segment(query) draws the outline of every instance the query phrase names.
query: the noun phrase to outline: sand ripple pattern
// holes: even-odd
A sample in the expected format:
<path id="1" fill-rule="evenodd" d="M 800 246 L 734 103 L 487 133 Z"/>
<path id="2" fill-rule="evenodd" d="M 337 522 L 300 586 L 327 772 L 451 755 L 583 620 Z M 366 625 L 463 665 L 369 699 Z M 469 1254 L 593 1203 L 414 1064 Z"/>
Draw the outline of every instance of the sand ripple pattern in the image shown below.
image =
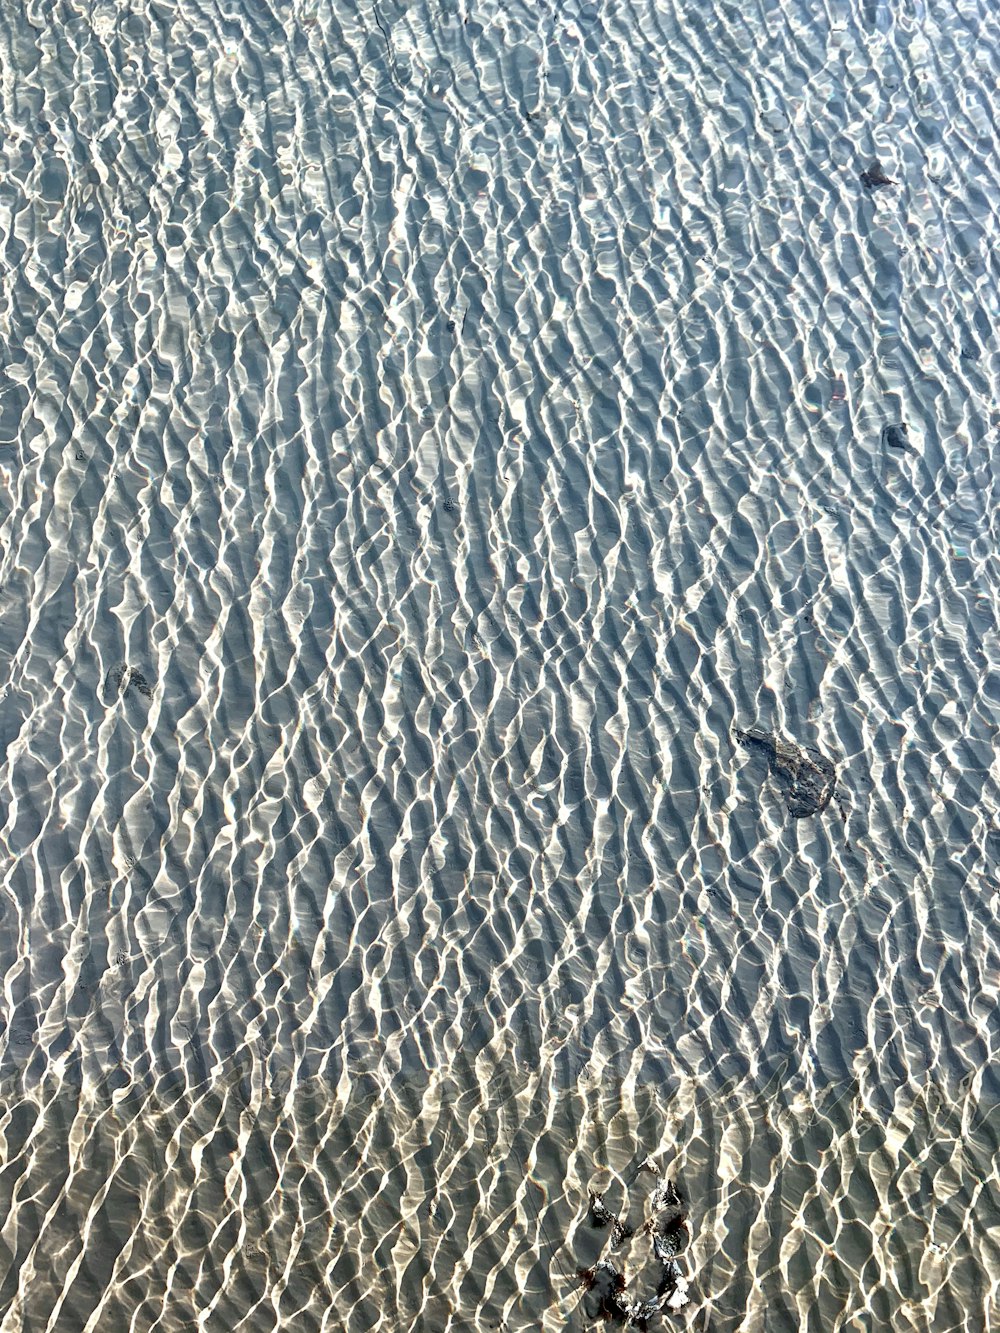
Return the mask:
<path id="1" fill-rule="evenodd" d="M 647 1157 L 690 1197 L 692 1304 L 669 1322 L 717 1333 L 995 1331 L 1000 1290 L 998 342 L 1000 12 L 985 1 L 442 0 L 23 0 L 0 20 L 0 1333 L 584 1329 L 577 1273 L 609 1243 L 586 1225 L 587 1189 L 598 1178 L 616 1212 L 641 1214 Z M 834 759 L 839 789 L 822 815 L 795 820 L 733 728 L 771 729 Z M 875 157 L 899 186 L 866 192 L 858 174 Z M 908 422 L 908 448 L 887 447 L 883 426 Z"/>

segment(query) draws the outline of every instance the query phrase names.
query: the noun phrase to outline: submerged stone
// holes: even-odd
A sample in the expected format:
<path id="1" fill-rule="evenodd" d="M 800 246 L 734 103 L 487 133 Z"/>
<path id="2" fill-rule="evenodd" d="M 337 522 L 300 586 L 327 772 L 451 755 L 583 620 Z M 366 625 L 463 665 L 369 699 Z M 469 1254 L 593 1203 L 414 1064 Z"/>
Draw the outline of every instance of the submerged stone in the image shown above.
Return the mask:
<path id="1" fill-rule="evenodd" d="M 737 741 L 745 748 L 764 757 L 782 793 L 789 813 L 795 818 L 804 818 L 820 812 L 829 804 L 836 780 L 836 768 L 832 762 L 812 747 L 801 747 L 758 729 L 745 731 L 737 729 L 735 733 Z"/>
<path id="2" fill-rule="evenodd" d="M 686 1286 L 683 1288 L 678 1286 L 668 1295 L 665 1301 L 666 1307 L 672 1311 L 676 1311 L 681 1309 L 689 1303 L 689 1298 Z"/>
<path id="3" fill-rule="evenodd" d="M 148 681 L 141 673 L 134 669 L 130 669 L 129 680 L 129 685 L 134 688 L 141 694 L 148 699 L 152 699 L 153 692 L 152 687 Z"/>
<path id="4" fill-rule="evenodd" d="M 661 1231 L 653 1229 L 652 1234 L 653 1251 L 657 1259 L 665 1265 L 671 1261 L 685 1249 L 688 1243 L 689 1237 L 686 1226 L 682 1223 L 669 1229 Z"/>

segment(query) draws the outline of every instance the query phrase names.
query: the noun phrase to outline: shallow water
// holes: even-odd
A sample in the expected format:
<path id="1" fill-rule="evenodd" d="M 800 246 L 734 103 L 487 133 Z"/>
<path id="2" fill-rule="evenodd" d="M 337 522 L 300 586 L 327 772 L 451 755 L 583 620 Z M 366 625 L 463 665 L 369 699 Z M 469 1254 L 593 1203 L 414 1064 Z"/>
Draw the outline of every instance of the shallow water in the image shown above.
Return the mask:
<path id="1" fill-rule="evenodd" d="M 1000 16 L 985 4 L 444 3 L 36 3 L 0 12 L 0 1183 L 0 1330 L 553 1330 L 591 1327 L 576 1271 L 611 1253 L 608 1234 L 587 1225 L 590 1187 L 638 1226 L 659 1174 L 676 1177 L 691 1203 L 690 1305 L 668 1323 L 716 1333 L 892 1329 L 912 1333 L 996 1329 L 1000 1266 L 998 707 L 996 117 Z M 838 786 L 826 810 L 792 819 L 775 776 L 733 734 L 757 726 L 834 761 Z M 656 1285 L 640 1237 L 613 1253 L 637 1299 Z M 858 177 L 876 157 L 896 185 L 866 191 Z"/>

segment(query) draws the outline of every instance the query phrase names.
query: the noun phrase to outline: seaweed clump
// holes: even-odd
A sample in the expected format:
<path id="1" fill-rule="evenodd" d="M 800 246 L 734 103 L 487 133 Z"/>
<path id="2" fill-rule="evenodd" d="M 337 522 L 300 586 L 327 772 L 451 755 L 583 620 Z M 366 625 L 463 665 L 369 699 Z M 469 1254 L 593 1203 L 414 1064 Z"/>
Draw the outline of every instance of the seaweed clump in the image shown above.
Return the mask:
<path id="1" fill-rule="evenodd" d="M 106 680 L 106 687 L 113 700 L 119 697 L 127 697 L 132 689 L 147 699 L 153 699 L 153 686 L 143 674 L 134 668 L 129 667 L 127 663 L 122 662 L 108 672 Z"/>
<path id="2" fill-rule="evenodd" d="M 591 1268 L 578 1270 L 578 1275 L 588 1295 L 585 1305 L 588 1318 L 610 1320 L 627 1318 L 629 1308 L 625 1298 L 626 1286 L 624 1275 L 611 1261 L 601 1260 Z"/>
<path id="3" fill-rule="evenodd" d="M 653 1215 L 638 1234 L 650 1235 L 653 1254 L 660 1267 L 660 1276 L 654 1296 L 641 1300 L 629 1301 L 625 1274 L 610 1259 L 601 1259 L 592 1268 L 578 1269 L 578 1276 L 586 1291 L 584 1306 L 587 1317 L 645 1330 L 652 1319 L 665 1312 L 676 1313 L 689 1303 L 689 1283 L 677 1259 L 690 1243 L 687 1205 L 672 1181 L 664 1180 L 658 1184 L 652 1198 Z M 606 1207 L 602 1195 L 591 1192 L 589 1206 L 591 1225 L 598 1227 L 612 1226 L 612 1243 L 634 1238 L 635 1233 L 623 1227 L 616 1216 Z M 619 1228 L 617 1241 L 613 1230 Z"/>
<path id="4" fill-rule="evenodd" d="M 897 423 L 884 426 L 881 433 L 881 441 L 884 447 L 905 450 L 909 448 L 908 439 L 908 426 L 904 423 Z"/>
<path id="5" fill-rule="evenodd" d="M 599 1229 L 610 1225 L 612 1229 L 611 1243 L 614 1248 L 633 1236 L 633 1231 L 622 1223 L 618 1216 L 612 1213 L 605 1204 L 603 1194 L 590 1191 L 589 1218 L 592 1226 Z"/>
<path id="6" fill-rule="evenodd" d="M 770 772 L 782 793 L 789 813 L 795 818 L 804 818 L 820 812 L 830 803 L 836 780 L 836 768 L 832 762 L 812 747 L 800 747 L 773 734 L 755 728 L 746 731 L 737 729 L 735 735 L 738 742 L 750 752 L 760 754 L 766 759 Z"/>
<path id="7" fill-rule="evenodd" d="M 860 178 L 865 188 L 870 191 L 880 187 L 896 185 L 896 182 L 887 176 L 878 160 L 873 160 L 865 171 L 861 171 Z"/>
<path id="8" fill-rule="evenodd" d="M 658 1260 L 666 1266 L 686 1249 L 690 1239 L 688 1224 L 688 1209 L 682 1197 L 671 1181 L 667 1180 L 659 1185 L 653 1197 L 653 1205 L 656 1211 L 653 1217 L 646 1225 L 646 1229 L 651 1234 L 654 1252 Z"/>

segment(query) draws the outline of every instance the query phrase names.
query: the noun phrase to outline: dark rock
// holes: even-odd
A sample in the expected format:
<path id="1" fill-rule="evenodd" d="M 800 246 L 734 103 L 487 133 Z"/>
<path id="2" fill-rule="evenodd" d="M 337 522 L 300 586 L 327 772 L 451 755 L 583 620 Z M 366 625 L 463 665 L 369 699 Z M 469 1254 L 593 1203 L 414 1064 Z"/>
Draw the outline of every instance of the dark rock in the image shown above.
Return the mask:
<path id="1" fill-rule="evenodd" d="M 879 161 L 874 159 L 867 169 L 861 173 L 860 178 L 866 189 L 872 190 L 882 186 L 889 186 L 897 183 L 886 176 Z"/>
<path id="2" fill-rule="evenodd" d="M 835 765 L 812 747 L 799 747 L 767 732 L 756 729 L 745 731 L 737 729 L 735 733 L 737 741 L 745 748 L 764 757 L 784 797 L 788 811 L 795 818 L 802 818 L 821 812 L 829 804 L 836 780 Z"/>
<path id="3" fill-rule="evenodd" d="M 673 1286 L 684 1280 L 684 1273 L 680 1266 L 675 1260 L 671 1259 L 664 1263 L 663 1276 L 663 1289 Z"/>
<path id="4" fill-rule="evenodd" d="M 904 423 L 884 425 L 881 434 L 881 444 L 885 447 L 904 450 L 909 448 L 908 437 L 908 426 Z"/>
<path id="5" fill-rule="evenodd" d="M 659 1181 L 652 1197 L 653 1208 L 658 1212 L 668 1208 L 687 1209 L 683 1196 L 674 1183 L 667 1177 L 663 1181 Z"/>
<path id="6" fill-rule="evenodd" d="M 672 1312 L 679 1310 L 689 1303 L 690 1298 L 689 1294 L 690 1284 L 681 1266 L 672 1257 L 663 1261 L 662 1279 L 657 1293 L 662 1308 Z"/>

